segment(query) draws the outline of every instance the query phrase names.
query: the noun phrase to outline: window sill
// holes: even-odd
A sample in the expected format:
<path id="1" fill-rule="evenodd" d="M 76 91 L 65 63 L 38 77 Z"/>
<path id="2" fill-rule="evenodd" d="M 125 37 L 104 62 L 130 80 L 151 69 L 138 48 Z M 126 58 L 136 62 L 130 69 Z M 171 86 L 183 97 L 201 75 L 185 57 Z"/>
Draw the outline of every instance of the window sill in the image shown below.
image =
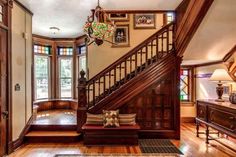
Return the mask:
<path id="1" fill-rule="evenodd" d="M 46 102 L 52 102 L 59 101 L 72 102 L 76 102 L 79 100 L 75 99 L 39 99 L 41 100 L 37 100 L 32 103 L 34 104 Z"/>

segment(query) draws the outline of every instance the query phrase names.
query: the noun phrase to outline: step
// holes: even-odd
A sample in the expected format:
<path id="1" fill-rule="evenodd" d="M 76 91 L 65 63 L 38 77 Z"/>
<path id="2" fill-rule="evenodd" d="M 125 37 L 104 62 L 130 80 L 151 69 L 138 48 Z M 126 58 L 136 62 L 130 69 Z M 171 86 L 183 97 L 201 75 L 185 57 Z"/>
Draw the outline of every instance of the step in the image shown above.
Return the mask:
<path id="1" fill-rule="evenodd" d="M 76 131 L 77 127 L 77 125 L 48 125 L 36 124 L 32 124 L 30 128 L 31 131 Z"/>
<path id="2" fill-rule="evenodd" d="M 76 142 L 80 140 L 82 136 L 82 134 L 75 131 L 31 131 L 25 135 L 25 142 L 36 143 L 53 142 Z"/>

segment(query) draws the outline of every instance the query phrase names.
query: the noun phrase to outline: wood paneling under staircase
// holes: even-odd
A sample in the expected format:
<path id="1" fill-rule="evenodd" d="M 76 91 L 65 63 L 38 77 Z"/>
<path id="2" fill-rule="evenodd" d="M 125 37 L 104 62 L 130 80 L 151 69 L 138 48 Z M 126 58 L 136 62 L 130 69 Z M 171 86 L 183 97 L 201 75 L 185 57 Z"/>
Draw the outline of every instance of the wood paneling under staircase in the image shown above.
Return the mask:
<path id="1" fill-rule="evenodd" d="M 84 77 L 84 72 L 81 72 L 81 78 L 79 79 L 78 94 L 78 107 L 77 119 L 79 132 L 86 119 L 86 112 L 95 113 L 101 113 L 104 109 L 108 110 L 119 109 L 124 113 L 137 113 L 137 121 L 141 128 L 140 135 L 143 137 L 152 137 L 179 138 L 180 115 L 179 110 L 180 105 L 179 100 L 179 72 L 181 60 L 176 54 L 174 43 L 175 27 L 174 23 L 170 23 L 158 31 L 122 57 L 88 81 Z"/>

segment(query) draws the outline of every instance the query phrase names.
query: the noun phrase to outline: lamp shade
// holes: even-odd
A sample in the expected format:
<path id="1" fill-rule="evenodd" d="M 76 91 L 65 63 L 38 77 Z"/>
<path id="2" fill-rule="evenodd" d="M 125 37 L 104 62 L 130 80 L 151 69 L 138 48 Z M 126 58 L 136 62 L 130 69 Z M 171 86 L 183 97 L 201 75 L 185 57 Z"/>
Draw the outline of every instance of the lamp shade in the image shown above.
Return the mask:
<path id="1" fill-rule="evenodd" d="M 219 81 L 224 82 L 233 81 L 229 74 L 228 73 L 225 69 L 216 69 L 213 73 L 211 77 L 210 76 L 210 81 Z"/>

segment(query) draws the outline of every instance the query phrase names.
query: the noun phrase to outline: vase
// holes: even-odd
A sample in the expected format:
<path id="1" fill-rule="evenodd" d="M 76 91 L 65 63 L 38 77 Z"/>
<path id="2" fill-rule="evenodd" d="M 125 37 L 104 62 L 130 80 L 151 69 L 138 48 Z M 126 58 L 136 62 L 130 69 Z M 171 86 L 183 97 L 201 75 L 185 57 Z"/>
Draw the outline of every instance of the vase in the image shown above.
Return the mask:
<path id="1" fill-rule="evenodd" d="M 236 92 L 232 92 L 230 95 L 229 100 L 232 104 L 236 104 Z"/>

